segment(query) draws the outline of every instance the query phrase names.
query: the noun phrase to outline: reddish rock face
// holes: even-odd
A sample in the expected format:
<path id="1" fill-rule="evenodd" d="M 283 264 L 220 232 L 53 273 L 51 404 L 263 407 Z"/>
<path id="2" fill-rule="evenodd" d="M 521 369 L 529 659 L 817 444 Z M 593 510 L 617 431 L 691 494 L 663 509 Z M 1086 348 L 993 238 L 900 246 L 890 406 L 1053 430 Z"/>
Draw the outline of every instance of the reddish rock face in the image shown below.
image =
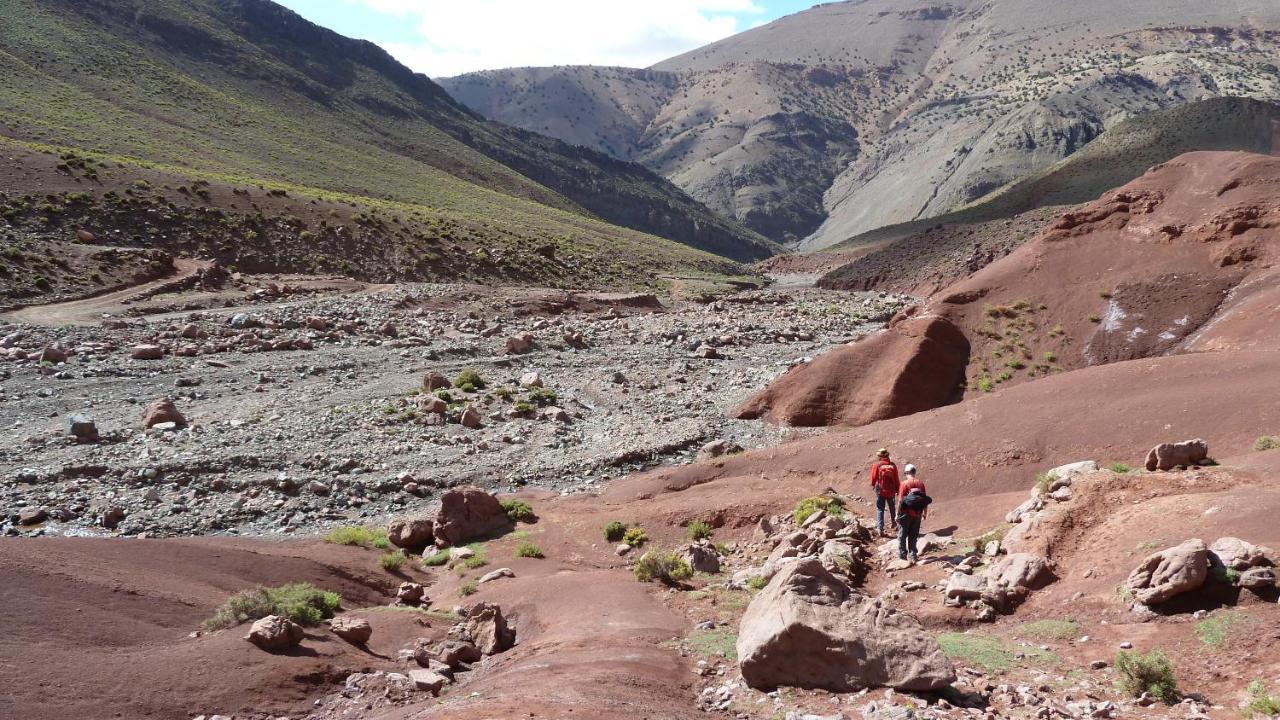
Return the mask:
<path id="1" fill-rule="evenodd" d="M 797 366 L 733 412 L 738 419 L 767 419 L 775 422 L 799 426 L 859 425 L 936 408 L 959 400 L 969 353 L 969 341 L 955 325 L 938 315 L 904 318 L 886 330 L 821 356 L 807 365 Z"/>
<path id="2" fill-rule="evenodd" d="M 186 425 L 185 417 L 179 412 L 171 399 L 163 398 L 155 401 L 144 411 L 144 426 L 149 428 L 162 423 L 173 422 L 180 426 Z"/>
<path id="3" fill-rule="evenodd" d="M 482 537 L 509 527 L 511 522 L 496 497 L 475 486 L 450 489 L 441 498 L 441 508 L 435 520 L 434 533 L 436 545 L 446 547 Z"/>

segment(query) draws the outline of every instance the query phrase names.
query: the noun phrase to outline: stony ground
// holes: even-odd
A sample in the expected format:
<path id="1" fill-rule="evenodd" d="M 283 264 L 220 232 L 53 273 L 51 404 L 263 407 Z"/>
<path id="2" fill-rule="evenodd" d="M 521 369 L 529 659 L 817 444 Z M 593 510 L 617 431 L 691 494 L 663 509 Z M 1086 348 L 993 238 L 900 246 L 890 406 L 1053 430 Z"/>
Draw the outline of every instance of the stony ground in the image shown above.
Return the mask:
<path id="1" fill-rule="evenodd" d="M 303 292 L 267 278 L 243 278 L 227 291 L 191 290 L 93 307 L 100 316 L 64 326 L 75 317 L 56 305 L 10 317 L 0 329 L 0 413 L 5 441 L 0 454 L 0 527 L 10 534 L 118 532 L 127 535 L 312 532 L 327 524 L 371 520 L 428 502 L 441 488 L 467 483 L 500 489 L 527 485 L 572 493 L 645 466 L 690 462 L 703 444 L 720 438 L 747 449 L 781 441 L 781 429 L 726 419 L 726 410 L 790 366 L 882 326 L 906 298 L 787 287 L 729 295 L 713 303 L 661 302 L 651 296 L 430 285 L 373 286 L 359 292 Z M 187 424 L 144 428 L 144 410 L 157 399 L 171 398 Z M 424 391 L 424 376 L 434 372 L 454 381 L 463 370 L 475 370 L 483 386 Z M 77 442 L 68 425 L 73 414 L 94 423 L 99 441 Z M 507 340 L 528 334 L 533 344 L 526 352 L 508 352 Z M 135 359 L 138 346 L 159 346 L 161 359 Z"/>

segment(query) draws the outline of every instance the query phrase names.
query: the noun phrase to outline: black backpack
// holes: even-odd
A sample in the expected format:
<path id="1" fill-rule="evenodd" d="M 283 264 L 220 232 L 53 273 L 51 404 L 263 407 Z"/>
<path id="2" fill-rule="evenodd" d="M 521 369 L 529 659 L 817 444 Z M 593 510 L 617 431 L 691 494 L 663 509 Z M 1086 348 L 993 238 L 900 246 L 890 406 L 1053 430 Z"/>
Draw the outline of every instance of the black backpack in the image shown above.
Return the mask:
<path id="1" fill-rule="evenodd" d="M 923 492 L 917 489 L 910 492 L 902 499 L 901 504 L 902 508 L 918 513 L 923 511 L 931 504 L 932 499 Z"/>

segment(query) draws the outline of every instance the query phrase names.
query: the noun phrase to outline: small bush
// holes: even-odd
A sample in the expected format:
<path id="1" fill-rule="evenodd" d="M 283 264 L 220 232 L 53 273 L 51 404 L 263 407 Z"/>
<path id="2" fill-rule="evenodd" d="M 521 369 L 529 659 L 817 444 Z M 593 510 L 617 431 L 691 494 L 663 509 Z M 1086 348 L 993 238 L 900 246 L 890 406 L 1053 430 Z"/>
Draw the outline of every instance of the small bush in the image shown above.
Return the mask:
<path id="1" fill-rule="evenodd" d="M 1280 448 L 1280 440 L 1272 436 L 1262 436 L 1256 440 L 1253 447 L 1255 451 L 1266 451 Z"/>
<path id="2" fill-rule="evenodd" d="M 538 546 L 530 542 L 521 542 L 515 549 L 514 553 L 516 557 L 541 559 L 546 557 Z"/>
<path id="3" fill-rule="evenodd" d="M 478 584 L 474 581 L 470 581 L 459 586 L 458 593 L 460 596 L 465 597 L 475 594 L 478 590 Z"/>
<path id="4" fill-rule="evenodd" d="M 468 569 L 477 569 L 488 564 L 487 560 L 482 555 L 475 555 L 461 561 L 461 567 Z"/>
<path id="5" fill-rule="evenodd" d="M 761 590 L 768 585 L 769 580 L 762 576 L 753 576 L 747 582 L 747 587 L 756 591 Z"/>
<path id="6" fill-rule="evenodd" d="M 688 524 L 687 530 L 687 534 L 690 539 L 696 541 L 710 538 L 714 530 L 709 523 L 700 520 L 696 520 Z"/>
<path id="7" fill-rule="evenodd" d="M 341 604 L 341 599 L 338 594 L 321 590 L 308 583 L 297 583 L 273 588 L 261 587 L 241 591 L 232 596 L 212 616 L 201 624 L 204 629 L 210 631 L 224 629 L 272 615 L 283 615 L 302 625 L 314 625 L 332 616 Z"/>
<path id="8" fill-rule="evenodd" d="M 793 518 L 797 524 L 802 524 L 814 514 L 821 511 L 831 515 L 842 516 L 844 512 L 843 501 L 838 498 L 819 496 L 813 496 L 805 499 L 798 503 L 793 512 Z"/>
<path id="9" fill-rule="evenodd" d="M 1141 653 L 1122 651 L 1118 653 L 1115 665 L 1121 676 L 1121 684 L 1125 691 L 1136 698 L 1146 693 L 1170 705 L 1180 699 L 1172 664 L 1164 653 L 1157 650 L 1145 655 Z"/>
<path id="10" fill-rule="evenodd" d="M 666 584 L 674 584 L 692 577 L 692 571 L 689 565 L 673 552 L 650 551 L 644 554 L 637 563 L 634 570 L 636 578 L 642 582 L 651 582 L 655 580 L 659 580 Z"/>
<path id="11" fill-rule="evenodd" d="M 515 522 L 521 522 L 532 523 L 536 521 L 536 517 L 531 506 L 527 502 L 517 499 L 508 499 L 500 501 L 501 506 L 509 519 Z"/>
<path id="12" fill-rule="evenodd" d="M 382 568 L 390 572 L 397 572 L 403 567 L 408 558 L 402 551 L 396 551 L 383 554 L 379 559 L 379 563 Z"/>
<path id="13" fill-rule="evenodd" d="M 994 383 L 990 377 L 983 375 L 978 382 L 978 388 L 981 392 L 988 393 L 992 392 L 994 389 Z"/>
<path id="14" fill-rule="evenodd" d="M 1050 472 L 1037 474 L 1035 486 L 1037 487 L 1042 494 L 1048 494 L 1052 485 L 1057 479 L 1056 474 Z"/>
<path id="15" fill-rule="evenodd" d="M 1114 463 L 1109 466 L 1110 470 L 1118 474 L 1125 474 L 1132 472 L 1133 468 L 1125 463 Z"/>
<path id="16" fill-rule="evenodd" d="M 1265 685 L 1260 681 L 1255 681 L 1248 686 L 1248 691 L 1251 699 L 1248 706 L 1248 710 L 1253 713 L 1268 716 L 1280 715 L 1280 696 L 1274 696 L 1270 695 Z"/>
<path id="17" fill-rule="evenodd" d="M 430 555 L 424 555 L 422 561 L 425 566 L 432 567 L 437 567 L 445 565 L 449 561 L 450 555 L 447 550 L 443 550 Z"/>
<path id="18" fill-rule="evenodd" d="M 648 540 L 647 535 L 643 529 L 638 527 L 634 527 L 626 530 L 622 538 L 622 542 L 632 547 L 640 547 Z"/>
<path id="19" fill-rule="evenodd" d="M 1046 351 L 1043 355 L 1044 361 L 1048 363 L 1056 362 L 1057 358 L 1056 353 L 1052 351 Z"/>
<path id="20" fill-rule="evenodd" d="M 543 407 L 553 405 L 557 402 L 558 397 L 555 392 L 545 388 L 535 387 L 529 391 L 529 400 L 538 406 Z"/>
<path id="21" fill-rule="evenodd" d="M 622 540 L 627 529 L 625 525 L 618 521 L 610 521 L 604 528 L 603 533 L 606 540 L 610 542 L 618 542 Z"/>
<path id="22" fill-rule="evenodd" d="M 474 389 L 482 389 L 486 386 L 486 382 L 478 372 L 473 369 L 465 369 L 456 376 L 453 381 L 453 385 L 460 388 L 464 386 L 470 386 Z"/>
<path id="23" fill-rule="evenodd" d="M 386 543 L 387 539 L 384 533 L 362 526 L 344 526 L 332 530 L 324 538 L 323 542 L 347 546 L 370 547 L 377 547 L 379 542 Z"/>

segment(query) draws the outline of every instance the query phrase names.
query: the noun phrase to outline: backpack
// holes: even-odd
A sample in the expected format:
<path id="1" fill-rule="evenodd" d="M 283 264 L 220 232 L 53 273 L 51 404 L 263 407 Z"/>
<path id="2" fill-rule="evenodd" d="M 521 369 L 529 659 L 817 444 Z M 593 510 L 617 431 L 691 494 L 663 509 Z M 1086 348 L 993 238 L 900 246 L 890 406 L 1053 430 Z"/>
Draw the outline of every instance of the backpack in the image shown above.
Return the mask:
<path id="1" fill-rule="evenodd" d="M 901 507 L 914 513 L 919 513 L 924 511 L 931 503 L 932 499 L 922 491 L 918 489 L 912 489 L 901 501 Z"/>
<path id="2" fill-rule="evenodd" d="M 899 480 L 897 466 L 891 463 L 883 463 L 878 466 L 876 473 L 876 486 L 878 494 L 882 497 L 891 497 L 897 495 L 899 487 Z"/>

